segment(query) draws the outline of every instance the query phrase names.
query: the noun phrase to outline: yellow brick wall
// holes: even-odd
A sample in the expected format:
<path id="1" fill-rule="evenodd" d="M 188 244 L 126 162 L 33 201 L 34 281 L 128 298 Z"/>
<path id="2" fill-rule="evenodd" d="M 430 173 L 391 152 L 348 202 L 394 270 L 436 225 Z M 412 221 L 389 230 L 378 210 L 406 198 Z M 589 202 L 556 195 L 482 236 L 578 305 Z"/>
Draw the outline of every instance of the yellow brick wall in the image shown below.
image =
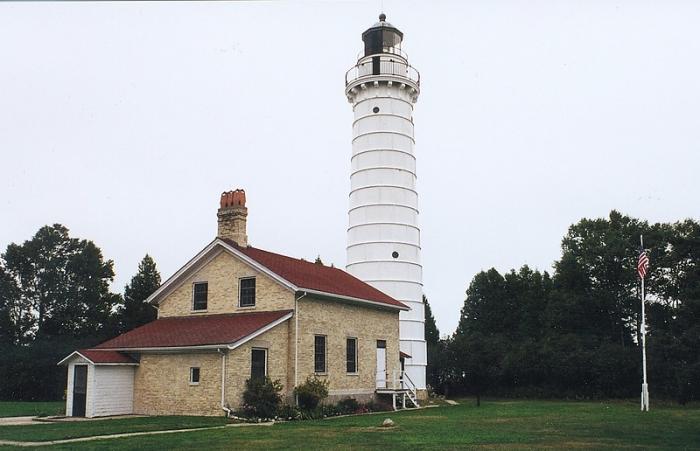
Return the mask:
<path id="1" fill-rule="evenodd" d="M 306 297 L 299 301 L 298 311 L 299 315 L 299 374 L 298 383 L 303 383 L 306 378 L 314 374 L 314 335 L 326 335 L 326 361 L 327 373 L 319 376 L 329 381 L 330 394 L 336 397 L 350 396 L 353 392 L 360 394 L 372 394 L 376 386 L 376 354 L 377 340 L 386 340 L 387 344 L 386 350 L 387 370 L 390 379 L 395 370 L 400 370 L 399 353 L 399 315 L 397 311 L 388 311 L 335 301 L 322 300 Z M 346 338 L 357 338 L 358 373 L 352 376 L 346 372 Z"/>
<path id="2" fill-rule="evenodd" d="M 134 413 L 150 415 L 223 415 L 220 407 L 221 381 L 221 356 L 215 351 L 209 353 L 171 354 L 142 354 L 140 364 L 135 373 L 134 386 Z M 189 385 L 189 367 L 200 367 L 200 385 Z"/>
<path id="3" fill-rule="evenodd" d="M 282 395 L 286 397 L 293 388 L 288 379 L 288 362 L 290 358 L 288 351 L 289 329 L 293 320 L 290 319 L 228 353 L 226 371 L 226 391 L 225 398 L 227 403 L 233 408 L 238 408 L 242 402 L 242 396 L 245 386 L 245 381 L 250 378 L 251 370 L 251 353 L 253 348 L 260 348 L 267 349 L 267 374 L 273 380 L 279 380 L 283 387 Z"/>
<path id="4" fill-rule="evenodd" d="M 134 412 L 138 414 L 157 415 L 224 415 L 221 405 L 221 383 L 222 357 L 217 351 L 185 354 L 142 354 L 140 364 L 136 371 L 134 391 Z M 293 389 L 288 380 L 289 320 L 270 330 L 228 353 L 226 359 L 226 381 L 225 402 L 233 408 L 240 407 L 246 380 L 250 377 L 251 365 L 251 352 L 253 348 L 263 348 L 268 350 L 268 375 L 271 379 L 280 381 L 284 388 L 282 394 L 286 398 Z M 189 367 L 200 367 L 200 385 L 189 385 Z"/>
<path id="5" fill-rule="evenodd" d="M 294 302 L 294 294 L 266 275 L 257 271 L 226 251 L 223 251 L 187 279 L 178 287 L 160 302 L 159 311 L 159 317 L 263 311 L 281 310 L 292 309 Z M 256 277 L 256 307 L 238 307 L 239 297 L 239 280 L 243 277 Z M 208 282 L 208 305 L 206 311 L 192 312 L 192 286 L 193 282 Z"/>

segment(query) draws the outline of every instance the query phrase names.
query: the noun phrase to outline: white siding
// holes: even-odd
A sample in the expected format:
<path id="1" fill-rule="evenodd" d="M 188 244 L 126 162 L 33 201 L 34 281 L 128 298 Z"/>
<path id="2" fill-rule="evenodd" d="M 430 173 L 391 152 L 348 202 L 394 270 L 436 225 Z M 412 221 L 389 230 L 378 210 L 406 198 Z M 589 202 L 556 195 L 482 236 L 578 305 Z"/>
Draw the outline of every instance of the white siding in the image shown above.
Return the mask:
<path id="1" fill-rule="evenodd" d="M 88 399 L 88 405 L 91 412 L 87 415 L 94 416 L 104 416 L 129 414 L 133 413 L 133 408 L 134 366 L 121 366 L 99 365 L 94 367 L 92 388 L 89 384 Z"/>
<path id="2" fill-rule="evenodd" d="M 73 381 L 74 361 L 67 366 L 67 383 L 65 395 L 66 397 L 66 407 L 65 416 L 72 416 L 72 409 L 73 387 Z"/>

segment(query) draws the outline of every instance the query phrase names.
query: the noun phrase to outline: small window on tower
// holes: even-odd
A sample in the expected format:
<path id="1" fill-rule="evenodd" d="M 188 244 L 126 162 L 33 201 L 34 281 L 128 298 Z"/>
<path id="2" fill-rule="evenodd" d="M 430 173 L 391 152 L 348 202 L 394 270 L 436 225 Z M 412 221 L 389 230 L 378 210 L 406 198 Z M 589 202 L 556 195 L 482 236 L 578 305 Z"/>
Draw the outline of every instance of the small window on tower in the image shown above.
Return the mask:
<path id="1" fill-rule="evenodd" d="M 380 109 L 378 107 L 374 107 L 373 110 L 374 113 L 379 113 Z"/>

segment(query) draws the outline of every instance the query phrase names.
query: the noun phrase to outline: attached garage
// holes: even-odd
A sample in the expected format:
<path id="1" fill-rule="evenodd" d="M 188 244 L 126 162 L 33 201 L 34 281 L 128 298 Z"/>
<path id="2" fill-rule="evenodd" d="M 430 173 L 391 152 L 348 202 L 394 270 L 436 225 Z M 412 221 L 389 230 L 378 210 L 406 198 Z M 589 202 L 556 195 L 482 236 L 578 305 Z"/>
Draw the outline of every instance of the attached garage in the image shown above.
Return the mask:
<path id="1" fill-rule="evenodd" d="M 133 414 L 134 373 L 139 363 L 127 355 L 114 351 L 81 350 L 74 352 L 58 364 L 67 366 L 66 416 L 92 417 Z"/>

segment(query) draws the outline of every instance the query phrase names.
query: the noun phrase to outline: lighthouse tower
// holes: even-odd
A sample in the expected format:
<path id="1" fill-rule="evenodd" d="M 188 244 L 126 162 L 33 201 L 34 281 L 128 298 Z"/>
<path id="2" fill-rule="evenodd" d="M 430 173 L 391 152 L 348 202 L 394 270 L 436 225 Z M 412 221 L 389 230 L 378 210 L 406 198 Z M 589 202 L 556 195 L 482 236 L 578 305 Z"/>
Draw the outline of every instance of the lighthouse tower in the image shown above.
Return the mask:
<path id="1" fill-rule="evenodd" d="M 354 110 L 351 168 L 351 189 L 349 199 L 349 220 L 346 271 L 409 306 L 412 310 L 400 313 L 400 346 L 404 356 L 405 371 L 418 389 L 426 389 L 426 345 L 424 337 L 424 306 L 422 300 L 422 268 L 420 258 L 420 231 L 418 223 L 418 197 L 416 189 L 416 164 L 413 115 L 413 105 L 417 100 L 420 90 L 420 75 L 410 64 L 401 47 L 403 33 L 386 21 L 386 16 L 381 14 L 377 23 L 363 33 L 364 50 L 359 56 L 357 62 L 346 74 L 346 95 Z"/>

